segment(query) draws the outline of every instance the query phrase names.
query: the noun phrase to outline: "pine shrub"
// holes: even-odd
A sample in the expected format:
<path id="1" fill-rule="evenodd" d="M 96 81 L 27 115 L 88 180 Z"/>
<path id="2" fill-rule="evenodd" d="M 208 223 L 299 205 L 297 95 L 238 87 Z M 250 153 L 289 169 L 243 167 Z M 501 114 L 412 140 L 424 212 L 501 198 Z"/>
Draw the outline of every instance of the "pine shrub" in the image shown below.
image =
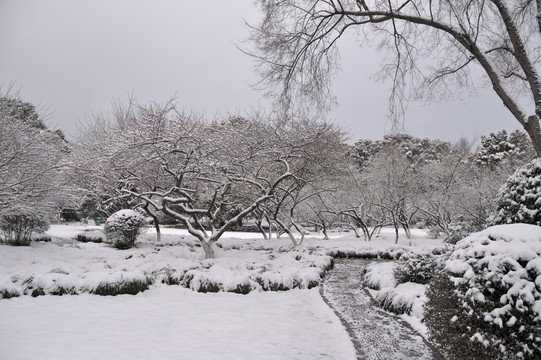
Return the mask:
<path id="1" fill-rule="evenodd" d="M 489 223 L 495 225 L 499 224 L 524 223 L 541 226 L 541 158 L 537 158 L 519 169 L 511 176 L 507 180 L 505 184 L 501 187 L 497 200 L 497 209 L 495 213 L 490 216 Z"/>

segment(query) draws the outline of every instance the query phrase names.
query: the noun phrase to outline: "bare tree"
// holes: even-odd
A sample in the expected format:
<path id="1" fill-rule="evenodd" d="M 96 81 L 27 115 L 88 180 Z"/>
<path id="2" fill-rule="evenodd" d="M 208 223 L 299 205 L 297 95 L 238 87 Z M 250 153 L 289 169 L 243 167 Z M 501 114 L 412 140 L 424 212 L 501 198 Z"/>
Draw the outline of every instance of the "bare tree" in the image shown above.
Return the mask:
<path id="1" fill-rule="evenodd" d="M 326 141 L 325 132 L 330 128 L 325 124 L 296 119 L 285 119 L 265 121 L 257 118 L 249 119 L 234 117 L 226 120 L 209 123 L 193 115 L 179 112 L 169 103 L 165 107 L 156 105 L 142 106 L 132 106 L 132 111 L 114 126 L 105 128 L 109 134 L 87 144 L 81 143 L 78 149 L 82 152 L 77 158 L 97 160 L 77 167 L 85 170 L 77 177 L 84 187 L 93 186 L 103 189 L 99 192 L 108 196 L 108 202 L 135 198 L 155 213 L 159 212 L 182 223 L 200 242 L 207 258 L 214 258 L 213 244 L 229 229 L 286 190 L 312 171 L 305 166 L 315 149 L 324 154 L 326 147 L 336 145 Z M 319 130 L 307 131 L 312 127 Z"/>
<path id="2" fill-rule="evenodd" d="M 256 43 L 252 55 L 258 59 L 257 66 L 262 78 L 260 85 L 279 98 L 281 103 L 286 106 L 306 100 L 312 104 L 329 105 L 329 84 L 339 63 L 336 43 L 347 32 L 356 30 L 363 42 L 375 41 L 381 49 L 388 50 L 390 55 L 380 74 L 391 79 L 390 112 L 395 119 L 402 114 L 408 100 L 412 98 L 432 99 L 450 96 L 462 89 L 471 89 L 473 80 L 470 71 L 474 65 L 482 71 L 485 81 L 479 82 L 492 88 L 505 106 L 528 133 L 538 156 L 541 156 L 541 132 L 539 120 L 541 116 L 541 82 L 538 71 L 541 60 L 539 36 L 541 31 L 541 6 L 539 1 L 527 0 L 508 1 L 504 0 L 465 0 L 451 1 L 399 0 L 379 1 L 347 0 L 280 0 L 264 1 L 259 2 L 264 15 L 263 21 L 253 28 L 251 39 Z M 523 110 L 521 102 L 527 102 L 528 110 Z"/>
<path id="3" fill-rule="evenodd" d="M 307 209 L 312 201 L 322 194 L 332 192 L 336 187 L 333 182 L 342 175 L 342 164 L 345 159 L 344 131 L 332 124 L 321 123 L 317 121 L 301 118 L 300 120 L 283 122 L 279 121 L 273 128 L 281 148 L 288 149 L 288 158 L 295 170 L 295 175 L 278 186 L 273 197 L 259 208 L 265 213 L 270 222 L 276 224 L 278 228 L 278 234 L 283 233 L 287 234 L 295 247 L 303 243 L 305 231 L 303 225 L 311 222 L 306 220 Z M 295 238 L 294 230 L 300 235 L 300 240 Z"/>

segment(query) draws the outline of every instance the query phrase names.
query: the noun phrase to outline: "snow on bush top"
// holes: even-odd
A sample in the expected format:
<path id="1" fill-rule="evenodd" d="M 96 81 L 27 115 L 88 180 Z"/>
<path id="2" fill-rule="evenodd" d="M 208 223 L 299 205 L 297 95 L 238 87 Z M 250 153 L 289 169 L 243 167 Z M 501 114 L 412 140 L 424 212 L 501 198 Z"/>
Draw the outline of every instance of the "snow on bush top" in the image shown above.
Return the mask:
<path id="1" fill-rule="evenodd" d="M 539 352 L 541 348 L 541 339 L 539 332 L 541 321 L 541 227 L 527 224 L 494 225 L 483 231 L 473 234 L 458 242 L 446 265 L 446 270 L 452 275 L 457 286 L 459 298 L 463 300 L 462 307 L 470 314 L 481 311 L 480 318 L 489 325 L 501 329 L 505 327 L 518 339 L 531 339 L 522 344 L 524 353 Z M 487 332 L 481 341 L 487 345 L 499 343 Z"/>
<path id="2" fill-rule="evenodd" d="M 130 229 L 134 227 L 139 227 L 143 225 L 145 220 L 143 216 L 133 210 L 127 209 L 123 209 L 111 215 L 107 220 L 105 226 L 112 228 L 119 229 Z"/>
<path id="3" fill-rule="evenodd" d="M 498 208 L 496 213 L 488 220 L 494 224 L 517 223 L 525 223 L 541 225 L 541 158 L 538 158 L 519 169 L 512 175 L 507 180 L 500 190 L 498 197 Z"/>

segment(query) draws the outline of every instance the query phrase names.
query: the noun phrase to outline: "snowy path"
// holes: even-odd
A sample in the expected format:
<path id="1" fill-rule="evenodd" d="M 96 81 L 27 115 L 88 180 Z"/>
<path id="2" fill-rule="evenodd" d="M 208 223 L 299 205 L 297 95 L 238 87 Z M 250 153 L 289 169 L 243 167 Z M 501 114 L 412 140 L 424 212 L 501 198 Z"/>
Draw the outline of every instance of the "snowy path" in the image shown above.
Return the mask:
<path id="1" fill-rule="evenodd" d="M 375 306 L 370 297 L 362 287 L 362 270 L 371 260 L 351 260 L 335 259 L 335 268 L 327 274 L 322 289 L 322 294 L 326 302 L 330 305 L 345 324 L 357 350 L 359 360 L 408 359 L 439 359 L 425 343 L 422 338 L 400 320 Z"/>

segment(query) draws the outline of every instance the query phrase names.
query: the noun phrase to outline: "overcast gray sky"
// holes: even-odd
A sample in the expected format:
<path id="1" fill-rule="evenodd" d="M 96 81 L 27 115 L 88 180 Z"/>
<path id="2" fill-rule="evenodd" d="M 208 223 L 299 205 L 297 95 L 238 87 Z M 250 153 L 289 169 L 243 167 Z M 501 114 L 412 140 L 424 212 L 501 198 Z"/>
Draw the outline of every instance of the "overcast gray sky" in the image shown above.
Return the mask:
<path id="1" fill-rule="evenodd" d="M 0 0 L 0 85 L 4 91 L 13 81 L 22 98 L 50 111 L 49 124 L 51 128 L 60 128 L 70 135 L 75 133 L 77 123 L 86 121 L 94 113 L 110 111 L 114 102 L 126 102 L 131 93 L 140 103 L 152 100 L 164 102 L 175 95 L 182 107 L 213 117 L 217 114 L 233 113 L 266 104 L 261 94 L 250 87 L 257 79 L 251 59 L 239 51 L 234 44 L 241 44 L 247 38 L 248 30 L 242 19 L 255 24 L 260 16 L 250 0 Z M 390 128 L 386 118 L 389 85 L 371 80 L 381 60 L 374 50 L 359 49 L 353 40 L 347 40 L 341 44 L 342 70 L 333 87 L 340 103 L 328 116 L 350 131 L 352 140 L 381 138 Z M 405 128 L 411 135 L 454 141 L 464 136 L 470 139 L 504 129 L 511 131 L 517 128 L 514 120 L 493 93 L 487 90 L 475 98 L 441 104 L 420 105 L 411 104 L 406 115 Z"/>

